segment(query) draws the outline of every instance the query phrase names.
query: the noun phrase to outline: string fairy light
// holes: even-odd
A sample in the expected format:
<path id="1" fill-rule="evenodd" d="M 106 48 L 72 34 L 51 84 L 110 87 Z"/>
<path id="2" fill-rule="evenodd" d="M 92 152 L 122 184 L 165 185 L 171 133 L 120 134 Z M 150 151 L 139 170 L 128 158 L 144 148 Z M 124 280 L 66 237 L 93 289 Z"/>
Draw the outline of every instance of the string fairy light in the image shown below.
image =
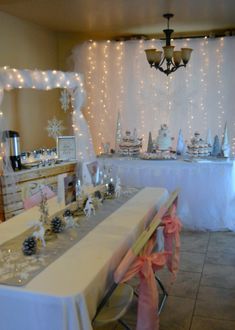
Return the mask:
<path id="1" fill-rule="evenodd" d="M 13 68 L 13 69 L 6 67 L 0 69 L 0 90 L 3 95 L 3 90 L 9 90 L 15 88 L 21 89 L 23 88 L 27 88 L 43 90 L 49 90 L 53 88 L 69 88 L 70 92 L 75 94 L 74 95 L 75 102 L 72 103 L 77 107 L 73 110 L 73 127 L 75 135 L 79 136 L 78 142 L 78 146 L 81 155 L 83 159 L 88 158 L 88 153 L 92 154 L 92 149 L 91 140 L 89 136 L 89 132 L 83 133 L 80 127 L 86 131 L 87 129 L 85 120 L 80 112 L 80 108 L 84 101 L 85 95 L 81 76 L 73 72 L 69 72 L 65 73 L 60 71 L 56 71 L 20 70 Z M 84 147 L 79 148 L 81 145 L 89 146 L 89 150 L 87 152 Z M 0 118 L 3 117 L 0 113 Z M 75 112 L 77 116 L 74 116 Z M 77 114 L 80 113 L 80 116 Z M 87 141 L 87 137 L 89 141 Z M 2 95 L 1 96 L 2 101 Z"/>
<path id="2" fill-rule="evenodd" d="M 143 76 L 141 73 L 141 57 L 144 53 L 144 42 L 141 38 L 141 40 L 139 40 L 136 54 L 135 58 L 136 68 L 137 89 L 137 98 L 136 96 L 137 102 L 137 107 L 138 111 L 140 114 L 140 135 L 143 139 L 143 141 L 147 141 L 146 137 L 145 120 L 145 109 L 143 99 L 144 83 Z"/>
<path id="3" fill-rule="evenodd" d="M 119 87 L 120 88 L 117 88 L 116 98 L 117 108 L 120 115 L 121 120 L 124 116 L 124 73 L 124 43 L 122 40 L 121 42 L 117 42 L 115 49 L 116 59 L 115 64 L 117 72 L 117 83 Z M 110 115 L 111 117 L 111 112 Z"/>
<path id="4" fill-rule="evenodd" d="M 217 86 L 217 99 L 218 115 L 217 117 L 218 121 L 218 125 L 220 136 L 222 133 L 223 128 L 222 126 L 224 122 L 224 106 L 223 108 L 224 100 L 224 94 L 223 87 L 222 74 L 223 56 L 224 38 L 220 38 L 219 43 L 219 45 L 217 45 L 216 52 L 216 66 Z"/>
<path id="5" fill-rule="evenodd" d="M 204 136 L 206 136 L 207 131 L 208 127 L 208 115 L 207 108 L 205 104 L 205 99 L 207 95 L 208 90 L 207 89 L 207 83 L 208 77 L 207 79 L 208 71 L 209 59 L 207 45 L 208 45 L 208 41 L 207 39 L 203 39 L 200 43 L 200 47 L 199 49 L 201 61 L 201 65 L 199 71 L 199 78 L 201 89 L 200 97 L 198 101 L 199 101 L 199 115 L 202 120 L 201 127 L 203 131 Z"/>
<path id="6" fill-rule="evenodd" d="M 188 136 L 190 140 L 193 136 L 193 132 L 194 124 L 193 125 L 194 119 L 194 115 L 193 111 L 194 105 L 194 99 L 190 96 L 188 96 L 187 99 L 187 120 Z M 192 87 L 193 82 L 192 71 L 192 66 L 190 62 L 188 65 L 187 71 L 187 75 L 185 80 L 186 88 L 186 95 L 190 95 L 189 91 Z M 184 47 L 188 47 L 188 42 L 191 39 L 187 38 L 185 44 L 184 42 Z"/>

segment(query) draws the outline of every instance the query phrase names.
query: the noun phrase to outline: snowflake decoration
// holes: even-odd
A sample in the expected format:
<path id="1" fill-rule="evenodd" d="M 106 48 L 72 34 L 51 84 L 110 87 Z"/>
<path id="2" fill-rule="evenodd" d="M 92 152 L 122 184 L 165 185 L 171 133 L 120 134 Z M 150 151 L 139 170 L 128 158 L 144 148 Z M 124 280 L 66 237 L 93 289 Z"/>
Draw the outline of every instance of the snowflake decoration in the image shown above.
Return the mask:
<path id="1" fill-rule="evenodd" d="M 58 136 L 62 135 L 62 131 L 66 129 L 65 128 L 62 124 L 62 122 L 61 120 L 57 120 L 55 116 L 53 119 L 49 120 L 48 121 L 48 127 L 47 125 L 46 129 L 48 132 L 48 136 L 53 138 L 56 139 L 57 139 Z"/>
<path id="2" fill-rule="evenodd" d="M 61 106 L 65 113 L 69 108 L 70 100 L 70 96 L 67 90 L 68 89 L 65 89 L 61 91 L 60 101 L 61 105 Z"/>

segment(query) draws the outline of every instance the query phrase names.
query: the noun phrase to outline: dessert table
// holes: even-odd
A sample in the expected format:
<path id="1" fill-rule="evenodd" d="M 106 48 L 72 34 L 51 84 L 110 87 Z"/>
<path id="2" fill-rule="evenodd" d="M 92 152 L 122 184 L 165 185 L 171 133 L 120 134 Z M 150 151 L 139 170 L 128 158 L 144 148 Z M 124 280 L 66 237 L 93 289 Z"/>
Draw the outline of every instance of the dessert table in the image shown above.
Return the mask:
<path id="1" fill-rule="evenodd" d="M 119 176 L 122 184 L 138 187 L 152 186 L 155 187 L 163 187 L 171 191 L 175 190 L 176 188 L 180 189 L 178 212 L 184 226 L 191 229 L 204 230 L 235 230 L 235 165 L 233 161 L 219 160 L 201 160 L 192 162 L 180 160 L 148 160 L 108 157 L 106 158 L 99 158 L 100 167 L 112 168 L 112 177 Z"/>
<path id="2" fill-rule="evenodd" d="M 21 287 L 0 285 L 1 330 L 87 330 L 92 329 L 90 321 L 95 313 L 97 305 L 104 291 L 112 283 L 112 274 L 125 253 L 144 228 L 146 221 L 150 220 L 159 208 L 168 198 L 168 190 L 161 188 L 144 188 L 114 212 L 109 215 L 76 244 L 38 274 L 27 284 Z M 34 207 L 0 225 L 0 245 L 25 231 L 29 220 L 39 218 L 38 208 Z M 57 205 L 55 199 L 48 201 L 50 213 L 57 211 L 61 206 Z M 90 218 L 83 220 L 89 222 Z"/>

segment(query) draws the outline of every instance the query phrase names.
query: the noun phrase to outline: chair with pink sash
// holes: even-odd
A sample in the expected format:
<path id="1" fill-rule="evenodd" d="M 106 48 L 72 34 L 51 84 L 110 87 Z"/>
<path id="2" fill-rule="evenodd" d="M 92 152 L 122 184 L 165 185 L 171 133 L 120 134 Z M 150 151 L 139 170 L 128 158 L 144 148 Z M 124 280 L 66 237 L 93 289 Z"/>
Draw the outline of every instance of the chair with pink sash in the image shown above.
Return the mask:
<path id="1" fill-rule="evenodd" d="M 159 314 L 167 297 L 167 293 L 163 285 L 155 273 L 166 265 L 173 276 L 175 278 L 179 265 L 179 256 L 180 240 L 179 233 L 181 229 L 181 224 L 176 214 L 176 210 L 178 195 L 178 191 L 174 191 L 171 195 L 166 203 L 160 209 L 126 254 L 117 268 L 114 274 L 114 282 L 112 286 L 105 295 L 98 307 L 96 314 L 93 320 L 93 324 L 100 327 L 112 322 L 119 322 L 126 329 L 131 329 L 123 318 L 131 303 L 134 296 L 134 290 L 130 285 L 125 283 L 133 277 L 137 275 L 139 277 L 138 294 L 137 330 L 155 330 L 159 329 Z M 159 226 L 163 226 L 164 244 L 164 251 L 158 252 L 154 252 L 154 248 L 156 244 L 156 230 Z M 159 305 L 158 288 L 157 282 L 163 292 L 163 298 Z"/>

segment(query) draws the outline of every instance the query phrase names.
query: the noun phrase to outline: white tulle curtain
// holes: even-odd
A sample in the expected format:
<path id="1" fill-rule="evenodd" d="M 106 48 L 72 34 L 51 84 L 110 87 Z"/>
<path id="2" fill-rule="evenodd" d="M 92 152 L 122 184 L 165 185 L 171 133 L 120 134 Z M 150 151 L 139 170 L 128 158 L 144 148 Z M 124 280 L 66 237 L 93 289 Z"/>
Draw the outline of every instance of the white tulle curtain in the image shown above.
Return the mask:
<path id="1" fill-rule="evenodd" d="M 84 74 L 87 94 L 87 101 L 85 107 L 85 115 L 90 127 L 96 152 L 102 151 L 102 143 L 110 142 L 112 148 L 115 144 L 115 135 L 117 115 L 120 111 L 122 131 L 137 129 L 138 134 L 144 138 L 144 147 L 147 143 L 148 131 L 152 132 L 153 138 L 155 138 L 160 125 L 164 123 L 168 124 L 170 131 L 176 142 L 179 129 L 182 128 L 184 140 L 189 140 L 197 129 L 201 134 L 202 138 L 206 137 L 209 128 L 213 137 L 217 134 L 221 140 L 225 122 L 227 121 L 230 140 L 235 152 L 235 96 L 234 87 L 235 65 L 235 37 L 226 37 L 213 39 L 187 39 L 174 41 L 175 49 L 185 46 L 193 48 L 192 57 L 186 69 L 182 68 L 167 77 L 163 73 L 150 68 L 145 56 L 144 49 L 152 47 L 158 48 L 162 47 L 162 42 L 155 40 L 148 41 L 140 40 L 135 40 L 119 42 L 112 41 L 96 42 L 87 42 L 76 47 L 73 52 L 74 70 Z"/>

